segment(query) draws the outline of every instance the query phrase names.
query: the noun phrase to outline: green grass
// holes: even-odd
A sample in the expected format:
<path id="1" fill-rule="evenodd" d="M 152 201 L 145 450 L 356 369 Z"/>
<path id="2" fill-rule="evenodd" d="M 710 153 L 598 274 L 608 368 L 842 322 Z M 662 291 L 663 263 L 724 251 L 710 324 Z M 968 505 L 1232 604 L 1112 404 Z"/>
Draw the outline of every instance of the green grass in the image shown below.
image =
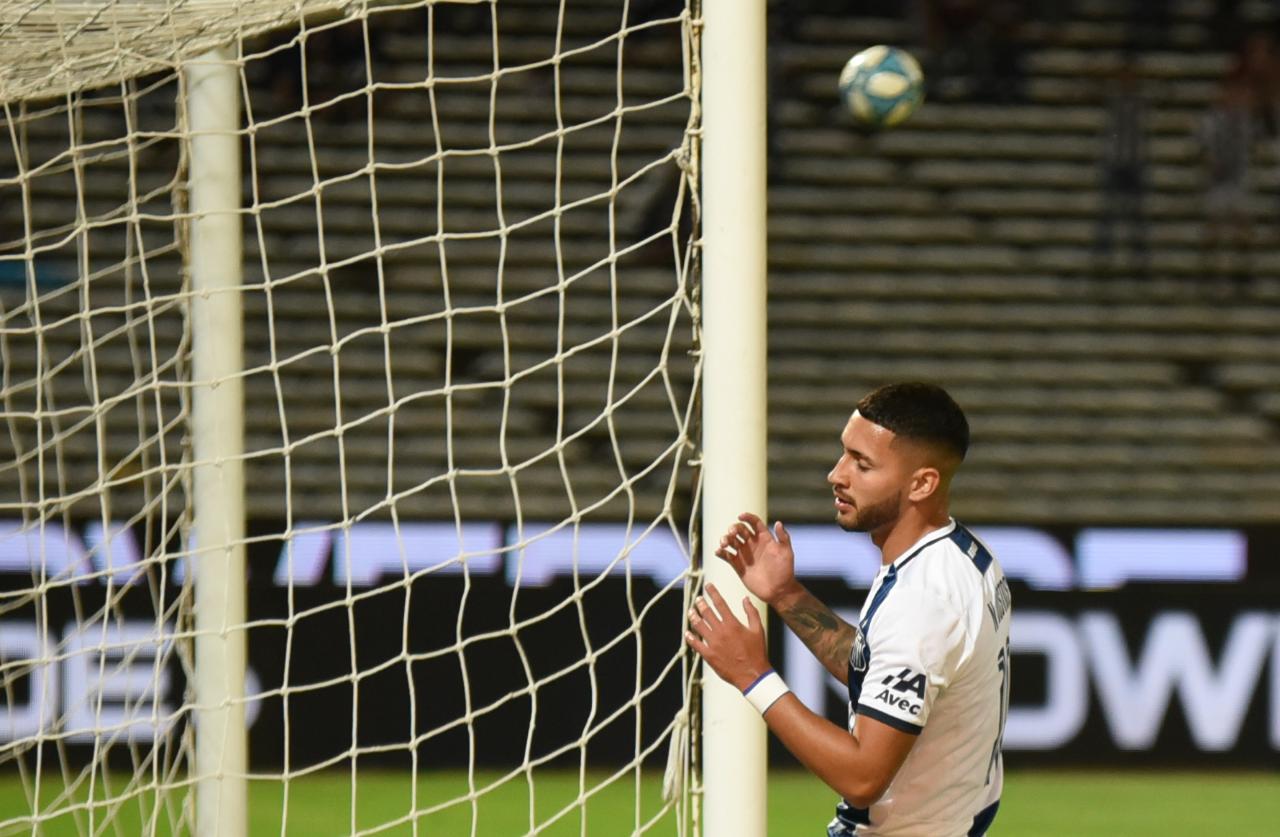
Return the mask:
<path id="1" fill-rule="evenodd" d="M 1164 835 L 1251 837 L 1276 834 L 1280 817 L 1280 773 L 1218 771 L 1212 772 L 1100 772 L 1012 771 L 1007 776 L 1003 804 L 992 833 L 1044 837 L 1100 835 L 1119 837 L 1140 837 Z"/>
<path id="2" fill-rule="evenodd" d="M 1242 772 L 1169 772 L 1010 771 L 1003 804 L 992 835 L 1143 837 L 1147 835 L 1225 835 L 1247 837 L 1276 834 L 1280 816 L 1280 773 Z M 646 774 L 638 788 L 630 774 L 608 783 L 607 773 L 588 774 L 588 788 L 600 786 L 582 809 L 574 804 L 579 794 L 576 773 L 550 770 L 536 775 L 532 809 L 528 784 L 523 774 L 507 780 L 492 771 L 476 776 L 478 787 L 498 783 L 473 806 L 469 800 L 432 810 L 433 806 L 469 793 L 466 774 L 456 772 L 423 774 L 418 777 L 416 817 L 412 816 L 411 783 L 407 773 L 361 772 L 355 796 L 355 827 L 389 835 L 413 835 L 410 819 L 416 819 L 419 835 L 454 837 L 473 834 L 493 837 L 528 833 L 531 822 L 547 826 L 541 834 L 566 837 L 585 833 L 605 837 L 631 833 L 637 820 L 654 822 L 646 834 L 675 835 L 676 813 L 662 810 L 660 776 Z M 288 835 L 349 835 L 353 821 L 351 782 L 348 774 L 328 773 L 289 782 L 287 807 L 281 782 L 253 781 L 250 792 L 251 835 L 281 835 L 282 813 L 286 813 Z M 769 778 L 769 836 L 776 837 L 818 837 L 830 816 L 834 798 L 819 782 L 799 771 L 777 771 Z M 99 834 L 136 836 L 156 806 L 154 795 L 146 794 L 121 804 L 97 805 L 91 831 L 88 807 L 45 820 L 39 835 Z M 15 775 L 0 776 L 0 823 L 31 815 L 26 793 Z M 181 800 L 175 793 L 157 820 L 166 824 Z M 0 827 L 0 834 L 32 834 L 30 824 Z M 47 807 L 50 789 L 63 790 L 62 782 L 53 781 L 41 793 Z M 69 796 L 82 804 L 90 796 L 83 786 Z M 112 793 L 121 793 L 120 774 L 111 775 Z M 101 785 L 93 798 L 103 799 Z"/>

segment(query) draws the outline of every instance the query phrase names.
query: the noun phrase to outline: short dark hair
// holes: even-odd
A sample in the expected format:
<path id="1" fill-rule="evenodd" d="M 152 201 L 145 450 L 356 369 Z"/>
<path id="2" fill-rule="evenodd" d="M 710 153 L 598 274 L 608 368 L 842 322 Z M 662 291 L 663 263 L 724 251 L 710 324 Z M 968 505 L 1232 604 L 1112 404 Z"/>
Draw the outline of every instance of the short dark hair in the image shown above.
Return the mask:
<path id="1" fill-rule="evenodd" d="M 865 419 L 890 431 L 899 437 L 938 445 L 963 460 L 969 447 L 970 437 L 968 422 L 962 409 L 943 388 L 929 383 L 906 382 L 886 385 L 874 390 L 858 402 L 857 411 Z"/>

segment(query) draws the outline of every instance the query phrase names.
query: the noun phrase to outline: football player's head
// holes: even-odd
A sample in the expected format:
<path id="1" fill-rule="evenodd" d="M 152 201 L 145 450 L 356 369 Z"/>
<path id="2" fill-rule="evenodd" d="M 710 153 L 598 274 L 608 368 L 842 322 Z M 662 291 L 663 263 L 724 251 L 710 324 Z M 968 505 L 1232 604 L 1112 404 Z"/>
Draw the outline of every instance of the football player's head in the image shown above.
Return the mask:
<path id="1" fill-rule="evenodd" d="M 884 386 L 863 397 L 841 433 L 842 454 L 828 475 L 835 497 L 837 523 L 848 531 L 874 532 L 891 526 L 910 508 L 919 507 L 928 512 L 946 509 L 950 481 L 969 450 L 969 426 L 963 411 L 943 388 L 928 383 L 901 383 Z"/>

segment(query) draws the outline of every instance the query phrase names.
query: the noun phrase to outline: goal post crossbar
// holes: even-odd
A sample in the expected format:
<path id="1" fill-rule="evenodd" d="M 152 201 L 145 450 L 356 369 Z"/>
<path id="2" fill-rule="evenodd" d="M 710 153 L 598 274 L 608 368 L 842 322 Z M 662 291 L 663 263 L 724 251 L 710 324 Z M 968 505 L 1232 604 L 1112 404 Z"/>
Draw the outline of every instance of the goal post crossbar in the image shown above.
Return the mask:
<path id="1" fill-rule="evenodd" d="M 293 0 L 285 5 L 277 0 L 121 0 L 63 0 L 49 3 L 30 3 L 8 0 L 0 4 L 6 15 L 0 26 L 0 49 L 7 58 L 0 70 L 0 102 L 36 97 L 60 96 L 167 69 L 178 68 L 193 56 L 224 47 L 237 39 L 255 36 L 310 15 L 372 5 L 368 0 Z"/>

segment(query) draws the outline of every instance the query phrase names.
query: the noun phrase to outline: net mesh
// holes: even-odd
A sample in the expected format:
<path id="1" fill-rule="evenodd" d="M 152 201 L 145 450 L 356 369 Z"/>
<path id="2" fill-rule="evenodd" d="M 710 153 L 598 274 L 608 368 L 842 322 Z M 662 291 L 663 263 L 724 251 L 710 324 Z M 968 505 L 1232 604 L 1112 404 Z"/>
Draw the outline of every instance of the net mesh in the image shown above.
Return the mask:
<path id="1" fill-rule="evenodd" d="M 696 9 L 683 2 L 420 2 L 400 3 L 3 2 L 0 42 L 13 59 L 0 73 L 0 349 L 4 373 L 0 457 L 0 777 L 0 833 L 185 833 L 195 827 L 194 623 L 192 585 L 192 347 L 186 183 L 191 163 L 182 60 L 212 45 L 233 43 L 242 114 L 245 388 L 248 601 L 246 677 L 251 833 L 668 833 L 689 828 L 687 717 L 694 670 L 681 645 L 695 501 L 696 339 Z"/>

